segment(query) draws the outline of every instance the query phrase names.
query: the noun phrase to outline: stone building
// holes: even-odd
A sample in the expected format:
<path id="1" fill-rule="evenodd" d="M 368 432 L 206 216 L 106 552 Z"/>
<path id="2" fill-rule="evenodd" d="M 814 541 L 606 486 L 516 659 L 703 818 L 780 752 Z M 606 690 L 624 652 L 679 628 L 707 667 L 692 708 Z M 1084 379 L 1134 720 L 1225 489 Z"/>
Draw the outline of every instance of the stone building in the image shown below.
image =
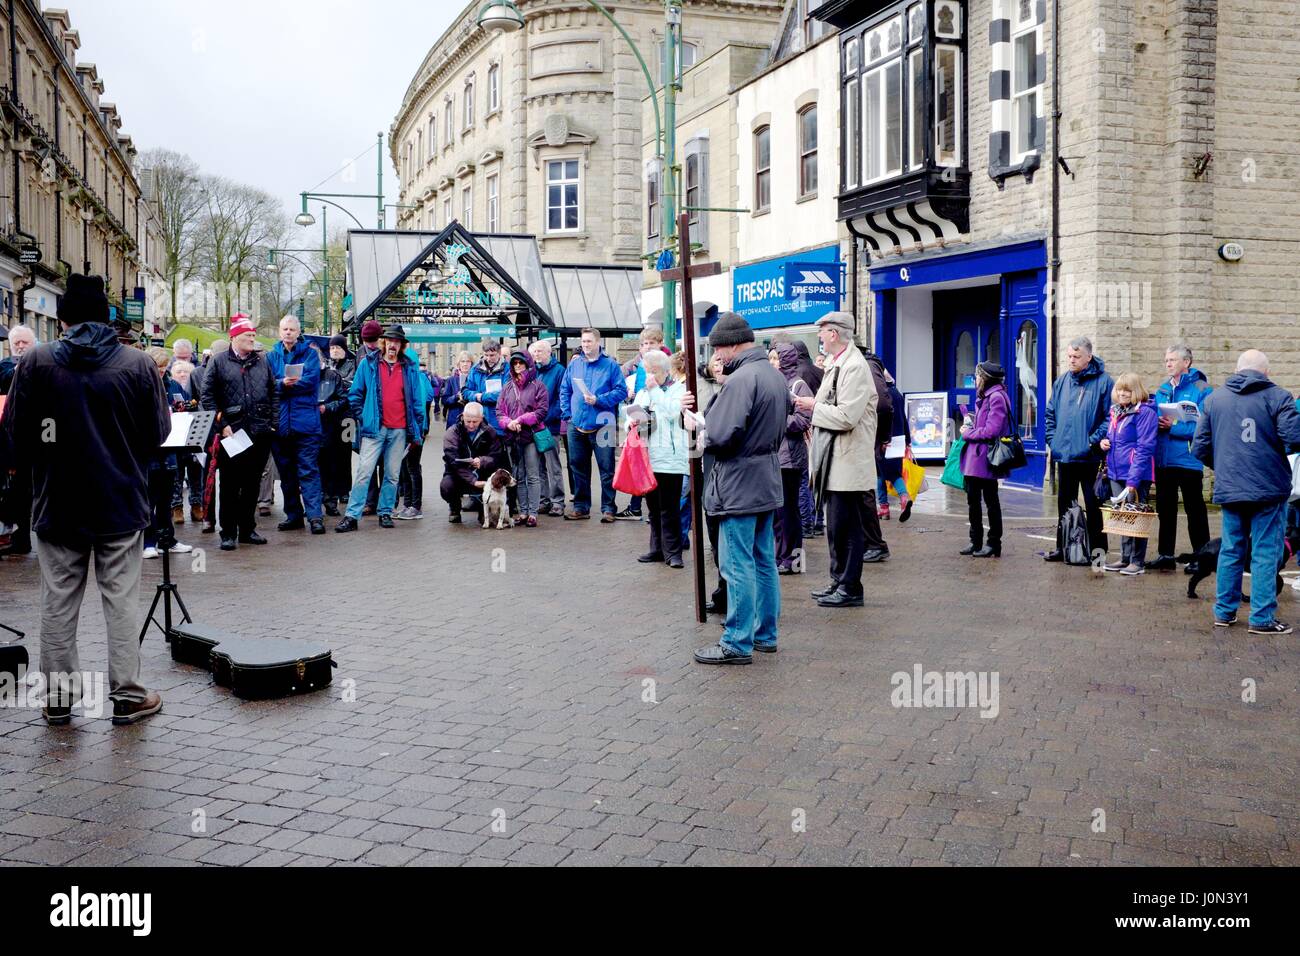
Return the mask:
<path id="1" fill-rule="evenodd" d="M 64 9 L 42 9 L 36 0 L 16 0 L 0 6 L 0 209 L 0 317 L 7 326 L 23 321 L 35 326 L 42 341 L 57 337 L 56 308 L 68 274 L 76 272 L 105 275 L 111 303 L 122 313 L 125 302 L 148 283 L 149 265 L 145 258 L 149 228 L 134 167 L 136 148 L 124 133 L 116 105 L 103 99 L 105 87 L 94 64 L 76 62 L 81 40 Z"/>
<path id="2" fill-rule="evenodd" d="M 439 230 L 454 218 L 478 232 L 528 233 L 537 236 L 544 260 L 552 262 L 636 264 L 645 251 L 642 234 L 642 102 L 648 86 L 634 54 L 612 24 L 582 0 L 517 0 L 526 27 L 515 33 L 489 35 L 474 22 L 484 4 L 474 0 L 438 39 L 417 71 L 391 128 L 390 142 L 401 185 L 399 229 Z M 731 42 L 767 43 L 782 6 L 780 0 L 691 0 L 682 17 L 684 73 Z M 663 0 L 623 0 L 607 5 L 643 53 L 654 76 L 660 75 L 665 16 Z"/>

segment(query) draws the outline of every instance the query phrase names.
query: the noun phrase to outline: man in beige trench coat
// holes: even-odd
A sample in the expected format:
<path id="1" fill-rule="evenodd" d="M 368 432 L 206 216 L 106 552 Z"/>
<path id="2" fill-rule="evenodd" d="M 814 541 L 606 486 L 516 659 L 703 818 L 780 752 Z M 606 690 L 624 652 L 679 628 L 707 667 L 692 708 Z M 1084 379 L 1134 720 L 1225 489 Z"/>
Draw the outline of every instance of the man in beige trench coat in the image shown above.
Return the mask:
<path id="1" fill-rule="evenodd" d="M 853 341 L 853 316 L 847 312 L 832 312 L 818 320 L 819 338 L 827 357 L 823 382 L 816 396 L 793 399 L 805 411 L 811 411 L 813 430 L 835 433 L 825 497 L 827 534 L 832 582 L 825 588 L 811 593 L 821 607 L 862 607 L 864 602 L 861 578 L 864 559 L 879 560 L 885 552 L 873 547 L 871 556 L 867 554 L 869 516 L 874 516 L 876 479 L 875 451 L 878 396 L 871 369 Z"/>

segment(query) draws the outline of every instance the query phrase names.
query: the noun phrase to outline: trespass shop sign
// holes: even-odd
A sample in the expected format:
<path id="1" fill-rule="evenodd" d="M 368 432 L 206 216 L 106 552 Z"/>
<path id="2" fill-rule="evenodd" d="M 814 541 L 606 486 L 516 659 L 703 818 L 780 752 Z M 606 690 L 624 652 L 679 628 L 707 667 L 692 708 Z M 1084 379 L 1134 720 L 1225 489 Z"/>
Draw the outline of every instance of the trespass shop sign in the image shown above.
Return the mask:
<path id="1" fill-rule="evenodd" d="M 770 328 L 814 324 L 819 317 L 838 309 L 843 296 L 844 270 L 839 258 L 839 245 L 830 245 L 822 248 L 739 267 L 733 270 L 733 308 L 755 328 Z"/>

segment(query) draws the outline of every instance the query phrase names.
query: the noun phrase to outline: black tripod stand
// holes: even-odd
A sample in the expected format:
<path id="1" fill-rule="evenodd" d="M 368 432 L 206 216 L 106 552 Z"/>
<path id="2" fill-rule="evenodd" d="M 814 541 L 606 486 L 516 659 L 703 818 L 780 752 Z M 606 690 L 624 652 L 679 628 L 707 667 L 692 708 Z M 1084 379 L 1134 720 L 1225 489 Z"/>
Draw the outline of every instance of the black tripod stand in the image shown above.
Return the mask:
<path id="1" fill-rule="evenodd" d="M 151 623 L 160 628 L 166 641 L 170 643 L 172 636 L 173 611 L 171 602 L 174 598 L 179 607 L 185 623 L 192 623 L 192 619 L 179 592 L 178 587 L 171 579 L 170 566 L 170 546 L 161 549 L 163 580 L 156 588 L 156 592 L 141 630 L 139 640 L 142 645 Z M 164 623 L 159 625 L 154 616 L 160 602 L 163 606 Z"/>

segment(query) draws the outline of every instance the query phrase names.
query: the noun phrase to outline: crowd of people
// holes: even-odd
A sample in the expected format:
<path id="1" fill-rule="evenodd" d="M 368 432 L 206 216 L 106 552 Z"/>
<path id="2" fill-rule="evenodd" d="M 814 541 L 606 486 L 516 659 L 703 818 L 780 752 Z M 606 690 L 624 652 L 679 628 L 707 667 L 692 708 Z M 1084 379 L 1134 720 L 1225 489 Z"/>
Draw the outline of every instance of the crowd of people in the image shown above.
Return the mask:
<path id="1" fill-rule="evenodd" d="M 718 316 L 709 335 L 712 357 L 699 371 L 699 396 L 687 389 L 689 356 L 665 349 L 661 332 L 646 328 L 636 357 L 623 366 L 606 352 L 598 330 L 582 330 L 579 352 L 563 364 L 545 339 L 503 354 L 500 342 L 484 339 L 478 357 L 462 351 L 445 381 L 424 370 L 402 326 L 365 322 L 357 354 L 337 335 L 325 350 L 304 339 L 297 318 L 283 318 L 275 347 L 262 349 L 247 315 L 233 316 L 228 336 L 198 358 L 190 341 L 142 352 L 125 346 L 109 323 L 102 280 L 75 276 L 60 304 L 63 338 L 44 348 L 22 326 L 8 330 L 11 357 L 0 363 L 0 465 L 11 555 L 36 548 L 42 571 L 42 669 L 76 672 L 76 619 L 92 556 L 108 620 L 114 721 L 128 723 L 158 711 L 161 698 L 141 685 L 135 632 L 141 558 L 191 550 L 174 532 L 187 519 L 219 534 L 221 550 L 268 543 L 256 527 L 278 479 L 284 516 L 277 530 L 325 535 L 325 516 L 338 517 L 335 533 L 355 532 L 369 514 L 385 529 L 423 516 L 422 452 L 436 420 L 445 416 L 440 494 L 452 525 L 482 514 L 485 488 L 503 468 L 509 478 L 508 515 L 514 527 L 537 528 L 541 518 L 592 519 L 592 460 L 598 477 L 600 521 L 646 520 L 649 546 L 636 560 L 681 570 L 689 543 L 691 459 L 700 457 L 703 514 L 718 578 L 706 610 L 723 617 L 722 638 L 694 653 L 700 664 L 745 664 L 777 649 L 781 577 L 806 570 L 805 540 L 826 534 L 830 581 L 810 594 L 823 609 L 864 606 L 864 568 L 891 557 L 882 532 L 895 493 L 905 523 L 914 505 L 905 476 L 911 452 L 902 394 L 878 356 L 855 343 L 853 315 L 835 311 L 818 319 L 818 358 L 800 341 L 779 335 L 761 348 L 749 323 L 733 312 Z M 1101 565 L 1126 577 L 1177 567 L 1178 498 L 1187 514 L 1191 567 L 1211 552 L 1202 469 L 1215 468 L 1214 501 L 1223 511 L 1214 625 L 1236 624 L 1244 566 L 1253 572 L 1250 632 L 1283 635 L 1272 569 L 1282 561 L 1283 528 L 1295 521 L 1288 450 L 1300 446 L 1300 403 L 1268 379 L 1268 358 L 1254 349 L 1240 355 L 1236 373 L 1214 391 L 1182 343 L 1165 353 L 1165 378 L 1153 392 L 1134 371 L 1112 379 L 1088 338 L 1077 338 L 1043 412 L 1062 516 L 1082 497 L 1092 554 L 1109 555 L 1101 508 L 1146 510 L 1153 486 L 1159 526 L 1155 557 L 1148 560 L 1145 537 L 1122 536 L 1119 559 Z M 1002 366 L 986 361 L 975 369 L 976 401 L 961 425 L 956 458 L 968 504 L 971 558 L 1001 558 L 1005 540 L 998 486 L 1008 469 L 999 447 L 1019 434 Z M 171 411 L 216 412 L 216 431 L 202 453 L 163 451 Z M 654 485 L 619 509 L 614 482 L 618 451 L 635 430 Z M 71 705 L 55 693 L 46 719 L 64 723 Z M 1042 556 L 1051 563 L 1065 560 L 1060 546 Z"/>

